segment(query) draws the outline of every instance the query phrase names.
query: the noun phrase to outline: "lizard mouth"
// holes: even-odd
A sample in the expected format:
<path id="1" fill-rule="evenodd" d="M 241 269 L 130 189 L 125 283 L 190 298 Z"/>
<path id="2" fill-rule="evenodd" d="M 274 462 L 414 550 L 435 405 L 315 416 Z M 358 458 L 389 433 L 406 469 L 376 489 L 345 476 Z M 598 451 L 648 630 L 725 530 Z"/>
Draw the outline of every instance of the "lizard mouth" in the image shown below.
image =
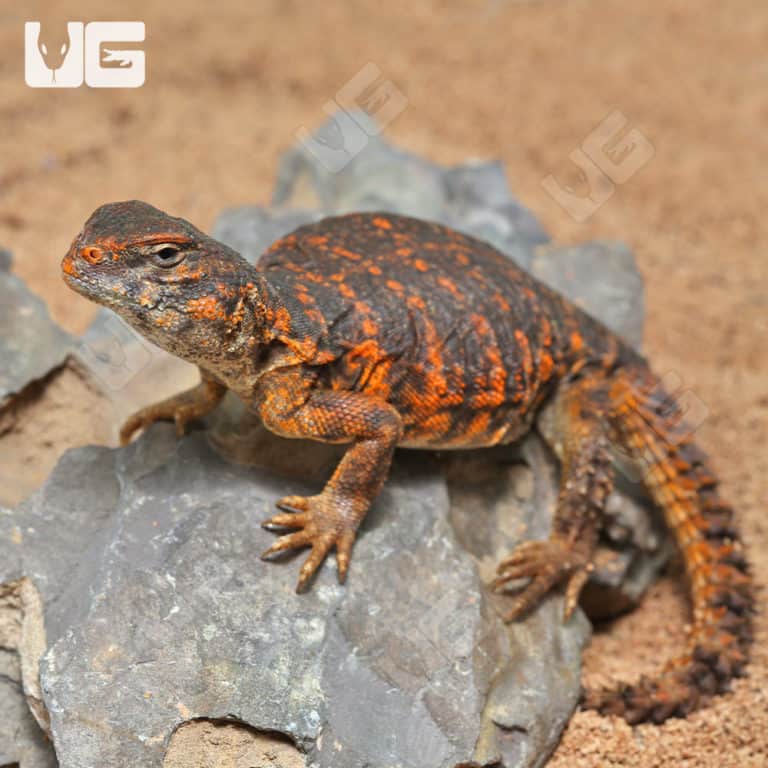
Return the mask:
<path id="1" fill-rule="evenodd" d="M 71 251 L 64 258 L 61 263 L 62 277 L 65 283 L 73 290 L 93 300 L 99 301 L 94 281 L 86 274 L 76 267 Z"/>
<path id="2" fill-rule="evenodd" d="M 81 293 L 83 284 L 80 277 L 72 274 L 68 272 L 64 271 L 62 274 L 62 278 L 65 283 L 71 288 Z"/>
<path id="3" fill-rule="evenodd" d="M 87 298 L 100 304 L 108 305 L 111 303 L 104 300 L 103 294 L 98 290 L 98 286 L 86 276 L 63 268 L 62 277 L 67 286 L 77 293 Z"/>
<path id="4" fill-rule="evenodd" d="M 62 279 L 69 287 L 79 293 L 89 295 L 88 286 L 88 281 L 81 275 L 64 269 L 62 273 Z"/>
<path id="5" fill-rule="evenodd" d="M 62 278 L 67 285 L 75 290 L 81 290 L 84 280 L 80 272 L 76 269 L 72 255 L 72 250 L 61 261 Z"/>

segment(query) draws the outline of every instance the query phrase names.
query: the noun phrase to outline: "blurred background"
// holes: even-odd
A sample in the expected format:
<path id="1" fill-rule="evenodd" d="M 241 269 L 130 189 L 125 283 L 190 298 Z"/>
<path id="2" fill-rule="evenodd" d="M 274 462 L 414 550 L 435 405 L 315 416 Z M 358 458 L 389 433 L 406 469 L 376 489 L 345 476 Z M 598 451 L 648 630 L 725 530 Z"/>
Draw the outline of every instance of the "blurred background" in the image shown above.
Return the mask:
<path id="1" fill-rule="evenodd" d="M 104 202 L 138 197 L 208 230 L 217 213 L 227 206 L 270 202 L 279 154 L 294 143 L 301 126 L 311 131 L 328 118 L 322 107 L 371 62 L 406 97 L 405 107 L 386 128 L 388 139 L 441 164 L 474 158 L 501 158 L 514 194 L 536 214 L 557 243 L 611 238 L 627 242 L 636 254 L 646 285 L 646 351 L 658 370 L 676 370 L 711 410 L 700 434 L 724 478 L 727 494 L 741 513 L 747 542 L 766 542 L 764 510 L 768 413 L 768 285 L 766 210 L 768 199 L 768 5 L 762 0 L 649 0 L 642 4 L 600 0 L 508 0 L 304 2 L 281 0 L 193 2 L 3 2 L 0 6 L 0 244 L 14 252 L 13 271 L 48 303 L 54 319 L 72 333 L 83 332 L 97 308 L 71 293 L 59 279 L 59 260 L 91 211 Z M 768 727 L 759 675 L 743 683 L 734 702 L 652 731 L 643 748 L 623 729 L 607 732 L 597 716 L 581 713 L 571 725 L 553 765 L 590 765 L 590 744 L 599 743 L 600 765 L 636 765 L 642 750 L 651 750 L 642 765 L 701 765 L 749 764 Z M 52 28 L 73 20 L 137 20 L 146 23 L 147 82 L 139 89 L 35 89 L 25 86 L 23 25 L 30 19 Z M 574 188 L 585 185 L 570 157 L 609 114 L 619 112 L 653 149 L 651 158 L 586 219 L 578 222 L 542 185 L 549 175 Z M 641 625 L 636 615 L 593 648 L 592 666 L 607 671 Z M 656 600 L 683 600 L 670 585 L 661 584 Z"/>

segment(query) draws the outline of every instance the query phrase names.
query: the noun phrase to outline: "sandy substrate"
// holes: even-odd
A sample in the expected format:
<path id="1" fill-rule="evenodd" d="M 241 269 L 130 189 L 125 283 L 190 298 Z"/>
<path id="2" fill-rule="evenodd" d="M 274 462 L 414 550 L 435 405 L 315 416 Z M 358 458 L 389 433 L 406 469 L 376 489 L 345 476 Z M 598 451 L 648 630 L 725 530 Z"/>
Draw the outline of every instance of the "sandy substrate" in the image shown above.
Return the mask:
<path id="1" fill-rule="evenodd" d="M 58 277 L 60 257 L 90 211 L 105 201 L 138 197 L 207 227 L 223 206 L 269 200 L 278 153 L 292 143 L 298 126 L 314 127 L 323 119 L 322 105 L 368 62 L 373 62 L 406 94 L 409 104 L 388 132 L 399 143 L 443 163 L 496 155 L 504 161 L 514 190 L 561 243 L 596 238 L 625 239 L 636 252 L 647 284 L 647 352 L 660 372 L 675 372 L 709 412 L 698 433 L 712 456 L 738 513 L 758 583 L 768 583 L 768 536 L 765 515 L 768 421 L 768 230 L 762 221 L 768 208 L 768 5 L 762 0 L 714 0 L 631 3 L 586 0 L 527 2 L 307 2 L 218 0 L 214 10 L 201 3 L 131 1 L 110 12 L 99 2 L 4 3 L 0 11 L 0 242 L 15 252 L 15 270 L 49 303 L 56 318 L 71 331 L 82 331 L 95 309 L 65 288 Z M 762 766 L 768 763 L 768 620 L 760 614 L 751 675 L 714 706 L 683 721 L 631 729 L 622 722 L 579 712 L 568 728 L 551 766 Z M 68 19 L 139 19 L 147 22 L 148 81 L 141 90 L 31 90 L 23 82 L 23 21 L 36 18 L 49 24 Z M 568 156 L 614 110 L 622 112 L 653 146 L 653 158 L 584 223 L 575 222 L 541 187 L 548 173 L 574 181 Z M 586 655 L 585 677 L 634 676 L 681 647 L 688 606 L 674 578 L 655 587 L 641 609 L 600 632 Z M 52 431 L 52 456 L 72 442 Z"/>

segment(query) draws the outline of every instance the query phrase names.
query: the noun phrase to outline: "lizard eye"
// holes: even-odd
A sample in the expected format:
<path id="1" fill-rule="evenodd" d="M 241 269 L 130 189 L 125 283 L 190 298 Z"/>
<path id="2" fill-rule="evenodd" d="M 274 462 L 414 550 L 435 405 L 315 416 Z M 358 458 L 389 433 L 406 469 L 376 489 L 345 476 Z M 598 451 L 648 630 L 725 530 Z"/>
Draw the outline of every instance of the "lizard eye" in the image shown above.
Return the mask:
<path id="1" fill-rule="evenodd" d="M 165 268 L 169 268 L 175 266 L 185 259 L 186 254 L 177 246 L 172 244 L 160 244 L 152 249 L 152 260 L 158 266 Z"/>

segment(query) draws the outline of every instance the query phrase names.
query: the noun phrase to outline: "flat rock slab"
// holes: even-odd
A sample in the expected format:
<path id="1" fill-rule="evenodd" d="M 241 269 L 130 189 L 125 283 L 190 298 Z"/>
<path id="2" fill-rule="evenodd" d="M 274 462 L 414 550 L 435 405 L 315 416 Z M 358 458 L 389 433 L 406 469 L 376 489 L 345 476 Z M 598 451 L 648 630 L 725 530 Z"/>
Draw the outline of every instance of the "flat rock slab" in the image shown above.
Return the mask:
<path id="1" fill-rule="evenodd" d="M 47 638 L 40 681 L 61 768 L 102 768 L 127 765 L 160 766 L 173 729 L 194 718 L 233 719 L 289 738 L 312 767 L 406 766 L 443 768 L 474 760 L 478 765 L 539 766 L 554 746 L 578 699 L 580 652 L 590 630 L 582 614 L 563 626 L 561 597 L 554 596 L 526 621 L 508 627 L 498 618 L 506 599 L 489 594 L 482 584 L 495 556 L 511 548 L 522 532 L 545 531 L 555 495 L 555 481 L 537 437 L 526 442 L 536 470 L 519 469 L 493 498 L 493 511 L 478 528 L 476 511 L 452 506 L 444 476 L 425 455 L 399 457 L 392 477 L 361 530 L 347 585 L 337 585 L 331 557 L 308 594 L 293 593 L 299 560 L 266 564 L 257 557 L 275 538 L 258 526 L 282 494 L 317 491 L 301 481 L 223 460 L 201 432 L 177 441 L 170 426 L 161 425 L 125 449 L 83 448 L 66 453 L 42 491 L 0 520 L 0 581 L 27 577 L 42 594 Z M 479 529 L 495 544 L 480 556 L 473 553 Z M 277 437 L 265 460 L 289 449 Z M 301 466 L 301 443 L 289 442 L 295 464 Z"/>

